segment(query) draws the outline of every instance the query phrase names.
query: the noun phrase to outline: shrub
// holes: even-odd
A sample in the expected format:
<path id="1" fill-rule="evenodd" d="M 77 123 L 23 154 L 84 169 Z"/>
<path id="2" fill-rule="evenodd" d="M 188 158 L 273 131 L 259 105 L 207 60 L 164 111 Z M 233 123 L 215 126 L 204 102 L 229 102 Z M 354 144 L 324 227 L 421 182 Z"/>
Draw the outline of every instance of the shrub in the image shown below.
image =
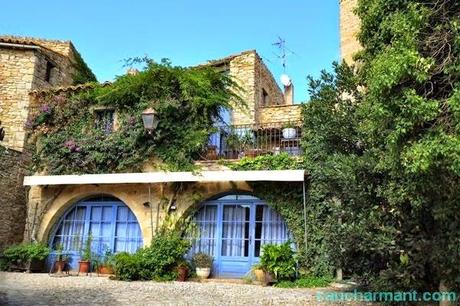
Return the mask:
<path id="1" fill-rule="evenodd" d="M 177 276 L 177 265 L 183 261 L 184 256 L 190 247 L 190 241 L 183 239 L 177 232 L 168 232 L 166 233 L 161 233 L 154 237 L 150 246 L 138 250 L 135 254 L 123 253 L 116 254 L 114 258 L 114 271 L 117 278 L 121 280 L 174 280 Z"/>
<path id="2" fill-rule="evenodd" d="M 260 264 L 263 269 L 268 272 L 273 273 L 277 280 L 289 280 L 295 278 L 296 267 L 296 263 L 295 252 L 292 250 L 290 241 L 279 245 L 273 244 L 268 244 L 264 245 L 262 254 L 260 258 Z"/>
<path id="3" fill-rule="evenodd" d="M 22 266 L 29 262 L 33 260 L 43 260 L 50 254 L 50 249 L 45 245 L 41 243 L 25 243 L 11 246 L 4 250 L 3 255 L 2 265 L 2 270 L 8 270 L 14 265 L 18 266 Z"/>
<path id="4" fill-rule="evenodd" d="M 205 253 L 201 252 L 197 253 L 193 256 L 192 261 L 195 267 L 200 268 L 211 268 L 212 266 L 213 258 L 209 255 Z"/>
<path id="5" fill-rule="evenodd" d="M 115 254 L 114 259 L 114 264 L 113 268 L 117 279 L 126 281 L 137 280 L 141 279 L 141 269 L 139 257 L 139 253 L 131 254 L 126 252 L 123 252 Z"/>
<path id="6" fill-rule="evenodd" d="M 146 279 L 167 280 L 172 280 L 176 278 L 175 268 L 179 262 L 183 260 L 184 256 L 190 247 L 190 242 L 184 239 L 177 233 L 173 231 L 173 232 L 162 233 L 155 236 L 150 246 L 139 251 L 142 269 L 141 274 L 142 278 Z"/>

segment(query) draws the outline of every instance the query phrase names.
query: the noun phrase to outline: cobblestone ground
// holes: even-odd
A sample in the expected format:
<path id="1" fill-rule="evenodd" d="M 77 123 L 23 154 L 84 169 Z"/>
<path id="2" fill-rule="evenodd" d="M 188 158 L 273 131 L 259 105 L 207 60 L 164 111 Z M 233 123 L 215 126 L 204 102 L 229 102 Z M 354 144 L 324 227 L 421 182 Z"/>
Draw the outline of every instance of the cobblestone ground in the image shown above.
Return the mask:
<path id="1" fill-rule="evenodd" d="M 7 273 L 0 271 L 0 305 L 318 305 L 315 295 L 317 291 L 310 289 L 284 289 L 241 284 L 185 282 L 168 282 L 164 283 L 154 282 L 125 282 L 110 280 L 106 277 L 72 276 L 59 278 L 51 277 L 47 274 Z"/>

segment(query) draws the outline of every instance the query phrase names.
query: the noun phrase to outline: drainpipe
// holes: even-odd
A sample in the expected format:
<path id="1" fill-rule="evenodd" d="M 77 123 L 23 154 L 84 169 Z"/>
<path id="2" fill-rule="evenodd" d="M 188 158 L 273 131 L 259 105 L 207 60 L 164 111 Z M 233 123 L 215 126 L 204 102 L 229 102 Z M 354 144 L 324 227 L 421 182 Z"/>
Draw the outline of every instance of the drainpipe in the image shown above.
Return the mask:
<path id="1" fill-rule="evenodd" d="M 151 238 L 152 240 L 154 235 L 153 224 L 153 204 L 151 198 L 151 184 L 149 184 L 148 187 L 148 198 L 150 210 L 150 214 L 151 232 Z"/>

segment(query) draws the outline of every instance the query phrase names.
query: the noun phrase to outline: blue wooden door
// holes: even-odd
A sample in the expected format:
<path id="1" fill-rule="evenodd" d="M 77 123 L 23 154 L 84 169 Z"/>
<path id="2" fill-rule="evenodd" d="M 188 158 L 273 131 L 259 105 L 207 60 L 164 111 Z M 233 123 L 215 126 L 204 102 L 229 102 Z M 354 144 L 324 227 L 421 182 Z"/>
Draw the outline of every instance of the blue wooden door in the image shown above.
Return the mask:
<path id="1" fill-rule="evenodd" d="M 200 230 L 199 238 L 193 242 L 191 253 L 202 252 L 208 253 L 214 257 L 213 276 L 218 277 L 242 277 L 250 271 L 252 265 L 258 262 L 261 251 L 263 245 L 269 243 L 281 243 L 287 241 L 290 235 L 285 223 L 279 215 L 262 201 L 254 197 L 245 195 L 231 195 L 218 200 L 205 202 L 194 218 Z"/>

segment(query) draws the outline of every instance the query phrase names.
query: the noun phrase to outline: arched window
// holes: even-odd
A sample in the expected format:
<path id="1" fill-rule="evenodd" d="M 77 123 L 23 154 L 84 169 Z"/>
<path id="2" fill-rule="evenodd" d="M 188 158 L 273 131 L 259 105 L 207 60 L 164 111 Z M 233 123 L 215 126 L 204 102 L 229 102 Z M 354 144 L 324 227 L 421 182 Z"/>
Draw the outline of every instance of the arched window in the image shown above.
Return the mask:
<path id="1" fill-rule="evenodd" d="M 51 246 L 54 250 L 58 245 L 62 245 L 64 253 L 71 256 L 71 266 L 73 267 L 79 256 L 79 250 L 83 244 L 91 234 L 92 239 L 92 243 L 91 247 L 94 254 L 103 255 L 107 250 L 114 253 L 123 251 L 134 252 L 141 247 L 143 242 L 140 227 L 136 218 L 132 212 L 124 203 L 117 199 L 112 197 L 101 197 L 87 199 L 77 203 L 66 212 L 57 224 L 50 241 Z"/>
<path id="2" fill-rule="evenodd" d="M 251 266 L 259 261 L 263 245 L 268 244 L 278 244 L 288 241 L 291 236 L 286 224 L 280 215 L 260 199 L 250 195 L 240 195 L 232 194 L 213 200 L 205 202 L 195 215 L 194 219 L 199 229 L 199 237 L 194 240 L 190 253 L 204 252 L 214 257 L 214 273 L 220 277 L 240 277 L 249 271 Z"/>

